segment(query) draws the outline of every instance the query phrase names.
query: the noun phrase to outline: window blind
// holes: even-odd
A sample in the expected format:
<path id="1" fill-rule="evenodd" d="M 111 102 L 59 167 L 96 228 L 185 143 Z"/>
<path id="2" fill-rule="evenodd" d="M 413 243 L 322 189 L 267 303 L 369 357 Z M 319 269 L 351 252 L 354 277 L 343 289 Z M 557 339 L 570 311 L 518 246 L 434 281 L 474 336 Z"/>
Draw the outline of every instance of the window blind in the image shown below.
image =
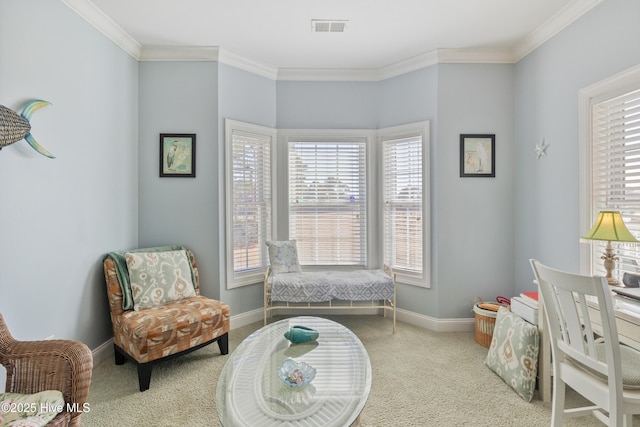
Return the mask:
<path id="1" fill-rule="evenodd" d="M 366 147 L 365 142 L 339 141 L 300 142 L 288 141 L 289 161 L 289 239 L 296 239 L 300 263 L 304 265 L 355 265 L 364 266 L 366 262 Z"/>
<path id="2" fill-rule="evenodd" d="M 617 97 L 595 103 L 592 108 L 592 214 L 594 219 L 600 210 L 619 210 L 628 228 L 636 238 L 640 238 L 640 88 Z M 640 266 L 637 262 L 639 247 L 615 243 L 619 259 L 616 275 L 621 279 L 624 272 L 640 273 Z M 601 257 L 608 242 L 593 240 L 591 258 L 593 274 L 606 275 Z"/>
<path id="3" fill-rule="evenodd" d="M 267 257 L 265 241 L 271 237 L 271 136 L 252 133 L 234 129 L 232 133 L 231 149 L 232 161 L 232 215 L 233 267 L 234 273 L 261 268 L 267 266 Z"/>
<path id="4" fill-rule="evenodd" d="M 406 138 L 383 141 L 383 195 L 384 199 L 383 216 L 384 244 L 384 262 L 395 268 L 416 273 L 422 273 L 423 269 L 423 171 L 422 136 L 415 136 Z"/>

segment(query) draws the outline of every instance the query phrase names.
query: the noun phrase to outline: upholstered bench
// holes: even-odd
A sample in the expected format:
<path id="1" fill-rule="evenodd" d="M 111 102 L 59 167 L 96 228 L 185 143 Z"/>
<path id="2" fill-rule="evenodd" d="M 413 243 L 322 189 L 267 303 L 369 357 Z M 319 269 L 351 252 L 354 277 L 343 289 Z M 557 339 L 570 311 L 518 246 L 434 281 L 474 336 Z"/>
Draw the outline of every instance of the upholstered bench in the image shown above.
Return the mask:
<path id="1" fill-rule="evenodd" d="M 114 337 L 115 363 L 122 364 L 127 358 L 137 364 L 140 392 L 149 388 L 152 367 L 154 363 L 198 349 L 217 341 L 221 354 L 228 354 L 228 333 L 230 325 L 230 310 L 228 304 L 200 295 L 200 282 L 194 253 L 180 246 L 139 249 L 126 252 L 112 252 L 104 258 L 104 270 Z"/>
<path id="2" fill-rule="evenodd" d="M 328 270 L 303 272 L 299 264 L 296 240 L 266 242 L 269 252 L 270 265 L 266 270 L 264 277 L 264 324 L 267 325 L 267 317 L 275 310 L 345 310 L 352 311 L 356 309 L 381 310 L 385 317 L 387 310 L 391 311 L 393 332 L 396 332 L 396 279 L 393 270 L 386 264 L 383 269 L 365 269 L 346 271 L 336 271 Z"/>

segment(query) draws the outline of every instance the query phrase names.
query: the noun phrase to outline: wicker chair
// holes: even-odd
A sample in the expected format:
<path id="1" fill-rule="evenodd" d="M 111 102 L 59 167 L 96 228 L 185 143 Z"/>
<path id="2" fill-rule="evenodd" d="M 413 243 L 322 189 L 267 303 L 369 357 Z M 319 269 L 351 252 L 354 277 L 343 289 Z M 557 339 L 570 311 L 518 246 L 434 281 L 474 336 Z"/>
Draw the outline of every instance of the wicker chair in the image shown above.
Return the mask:
<path id="1" fill-rule="evenodd" d="M 59 390 L 63 395 L 66 404 L 65 410 L 56 416 L 47 426 L 80 426 L 82 410 L 87 400 L 91 380 L 93 364 L 92 352 L 86 345 L 78 341 L 66 340 L 18 341 L 12 337 L 3 318 L 0 313 L 0 362 L 6 369 L 6 392 L 25 394 L 31 394 L 47 390 Z M 67 407 L 76 408 L 81 412 L 66 412 Z"/>
<path id="2" fill-rule="evenodd" d="M 185 248 L 195 279 L 195 296 L 151 308 L 146 308 L 138 311 L 131 309 L 123 309 L 123 292 L 114 259 L 115 253 L 108 254 L 103 261 L 110 313 L 114 337 L 114 349 L 115 363 L 121 365 L 127 359 L 136 364 L 140 391 L 146 391 L 149 387 L 153 364 L 196 350 L 217 341 L 222 356 L 228 354 L 228 332 L 230 328 L 230 307 L 223 302 L 200 295 L 200 284 L 198 271 L 194 254 Z"/>

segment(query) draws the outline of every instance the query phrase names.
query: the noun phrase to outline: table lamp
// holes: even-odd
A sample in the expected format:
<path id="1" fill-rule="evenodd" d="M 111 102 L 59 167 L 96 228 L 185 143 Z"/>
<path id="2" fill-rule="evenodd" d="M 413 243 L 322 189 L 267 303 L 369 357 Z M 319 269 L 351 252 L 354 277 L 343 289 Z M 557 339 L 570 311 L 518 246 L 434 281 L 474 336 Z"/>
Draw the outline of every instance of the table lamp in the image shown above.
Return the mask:
<path id="1" fill-rule="evenodd" d="M 630 232 L 624 223 L 620 212 L 616 211 L 601 211 L 590 231 L 581 237 L 581 241 L 595 240 L 608 241 L 605 252 L 601 257 L 604 261 L 604 266 L 607 273 L 605 277 L 611 286 L 617 286 L 621 283 L 614 278 L 612 272 L 615 267 L 615 262 L 619 258 L 614 254 L 611 242 L 615 241 L 619 242 L 638 243 L 638 241 Z"/>

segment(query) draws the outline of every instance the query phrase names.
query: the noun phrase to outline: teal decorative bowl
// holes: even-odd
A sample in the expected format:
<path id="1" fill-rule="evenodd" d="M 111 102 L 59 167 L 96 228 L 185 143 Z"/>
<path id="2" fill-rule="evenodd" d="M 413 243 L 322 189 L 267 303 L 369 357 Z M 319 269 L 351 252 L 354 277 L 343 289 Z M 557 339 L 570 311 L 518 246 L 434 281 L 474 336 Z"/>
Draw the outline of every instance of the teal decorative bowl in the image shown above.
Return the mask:
<path id="1" fill-rule="evenodd" d="M 288 357 L 277 370 L 278 377 L 281 379 L 283 383 L 289 386 L 294 387 L 304 386 L 310 383 L 315 377 L 316 373 L 316 369 L 304 362 L 298 362 Z"/>
<path id="2" fill-rule="evenodd" d="M 302 343 L 308 342 L 316 340 L 319 336 L 319 332 L 313 329 L 304 326 L 294 325 L 288 331 L 284 333 L 284 337 L 293 343 L 297 344 Z"/>

